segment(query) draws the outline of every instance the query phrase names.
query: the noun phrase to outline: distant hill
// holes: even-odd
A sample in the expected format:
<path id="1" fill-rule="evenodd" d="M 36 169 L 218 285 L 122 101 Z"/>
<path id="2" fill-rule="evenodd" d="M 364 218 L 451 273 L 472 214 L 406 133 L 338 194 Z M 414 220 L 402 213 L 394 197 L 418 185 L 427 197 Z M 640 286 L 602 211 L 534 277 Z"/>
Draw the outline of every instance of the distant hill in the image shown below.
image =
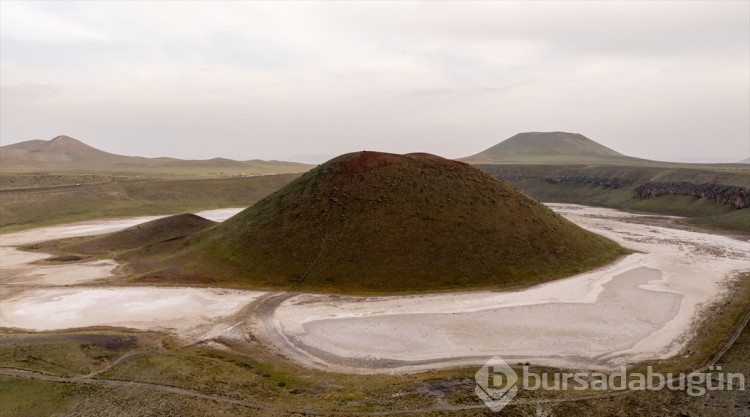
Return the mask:
<path id="1" fill-rule="evenodd" d="M 184 160 L 173 158 L 148 158 L 117 155 L 94 148 L 76 139 L 62 135 L 48 141 L 40 140 L 27 141 L 0 147 L 0 166 L 4 172 L 26 172 L 49 171 L 53 172 L 146 173 L 181 174 L 225 173 L 238 174 L 242 173 L 257 174 L 303 172 L 313 166 L 292 162 L 255 160 L 239 161 L 221 158 L 206 160 Z"/>
<path id="2" fill-rule="evenodd" d="M 736 163 L 743 164 L 750 164 L 750 158 L 747 158 L 743 160 Z"/>
<path id="3" fill-rule="evenodd" d="M 20 163 L 25 164 L 57 164 L 75 162 L 107 162 L 124 161 L 128 157 L 123 157 L 96 149 L 68 136 L 59 136 L 49 141 L 39 140 L 33 140 L 0 147 L 0 161 L 6 164 Z"/>
<path id="4" fill-rule="evenodd" d="M 529 132 L 517 134 L 502 142 L 477 154 L 458 160 L 473 164 L 494 164 L 498 163 L 523 164 L 648 164 L 656 162 L 626 156 L 577 133 L 555 132 Z"/>
<path id="5" fill-rule="evenodd" d="M 206 276 L 219 281 L 258 287 L 315 290 L 334 292 L 399 292 L 525 286 L 570 274 L 611 261 L 623 251 L 616 243 L 578 227 L 510 186 L 469 165 L 426 154 L 397 155 L 373 152 L 359 152 L 340 156 L 312 170 L 224 223 L 203 231 L 185 241 L 175 254 L 173 245 L 160 252 L 157 247 L 132 257 L 130 264 L 143 274 L 141 279 L 152 282 L 201 282 Z"/>

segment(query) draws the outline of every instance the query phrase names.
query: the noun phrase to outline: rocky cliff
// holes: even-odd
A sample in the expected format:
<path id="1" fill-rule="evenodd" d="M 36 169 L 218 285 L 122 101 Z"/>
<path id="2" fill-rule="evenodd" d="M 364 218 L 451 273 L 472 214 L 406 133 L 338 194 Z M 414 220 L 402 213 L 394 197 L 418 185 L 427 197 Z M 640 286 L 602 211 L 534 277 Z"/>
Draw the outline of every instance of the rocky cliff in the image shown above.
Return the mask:
<path id="1" fill-rule="evenodd" d="M 669 194 L 683 195 L 713 200 L 720 204 L 733 206 L 738 209 L 750 207 L 750 190 L 741 187 L 714 183 L 709 183 L 697 184 L 686 182 L 646 182 L 641 184 L 634 189 L 634 193 L 640 198 L 645 199 L 649 199 Z"/>
<path id="2" fill-rule="evenodd" d="M 750 208 L 750 172 L 746 170 L 728 169 L 709 167 L 705 169 L 681 169 L 623 166 L 595 166 L 527 165 L 496 164 L 478 166 L 496 177 L 507 181 L 540 201 L 565 202 L 584 204 L 597 204 L 616 207 L 639 209 L 638 205 L 630 208 L 631 202 L 651 200 L 657 201 L 658 197 L 670 195 L 693 197 L 714 202 L 718 211 L 727 206 L 737 209 Z M 689 215 L 689 212 L 674 214 Z"/>

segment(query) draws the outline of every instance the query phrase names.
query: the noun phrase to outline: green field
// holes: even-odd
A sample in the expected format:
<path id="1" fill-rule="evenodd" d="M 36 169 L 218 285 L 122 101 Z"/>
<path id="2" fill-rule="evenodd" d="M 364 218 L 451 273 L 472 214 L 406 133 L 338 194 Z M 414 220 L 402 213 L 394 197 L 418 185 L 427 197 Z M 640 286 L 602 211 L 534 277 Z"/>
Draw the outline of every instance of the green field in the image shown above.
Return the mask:
<path id="1" fill-rule="evenodd" d="M 113 177 L 87 177 L 59 175 L 51 176 L 0 176 L 3 184 L 24 184 L 16 187 L 0 190 L 0 233 L 46 225 L 99 218 L 180 213 L 227 207 L 246 207 L 280 188 L 295 178 L 299 174 L 284 174 L 240 178 L 186 179 L 157 177 L 149 178 Z M 33 187 L 28 186 L 37 183 L 41 185 Z"/>

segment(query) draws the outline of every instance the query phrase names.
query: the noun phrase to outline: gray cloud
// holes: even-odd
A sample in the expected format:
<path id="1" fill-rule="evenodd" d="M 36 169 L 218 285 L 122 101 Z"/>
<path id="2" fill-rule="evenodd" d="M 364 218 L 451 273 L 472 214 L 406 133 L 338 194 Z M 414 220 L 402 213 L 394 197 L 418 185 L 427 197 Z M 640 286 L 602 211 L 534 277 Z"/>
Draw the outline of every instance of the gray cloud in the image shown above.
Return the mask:
<path id="1" fill-rule="evenodd" d="M 292 155 L 331 155 L 353 150 L 370 149 L 398 152 L 424 151 L 455 157 L 475 153 L 521 131 L 565 130 L 579 132 L 624 153 L 654 159 L 731 161 L 750 155 L 750 5 L 746 2 L 475 2 L 301 3 L 1 2 L 0 7 L 0 140 L 4 144 L 65 133 L 112 152 L 183 157 L 280 158 Z"/>

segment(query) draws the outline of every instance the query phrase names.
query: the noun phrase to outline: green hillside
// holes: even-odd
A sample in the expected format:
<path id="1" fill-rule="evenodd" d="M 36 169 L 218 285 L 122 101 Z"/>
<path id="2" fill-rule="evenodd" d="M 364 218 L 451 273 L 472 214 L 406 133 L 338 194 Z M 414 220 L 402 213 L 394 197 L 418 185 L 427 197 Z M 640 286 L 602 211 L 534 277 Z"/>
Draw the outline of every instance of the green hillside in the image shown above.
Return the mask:
<path id="1" fill-rule="evenodd" d="M 399 292 L 524 286 L 568 275 L 609 262 L 624 252 L 617 244 L 580 228 L 506 184 L 466 164 L 424 154 L 398 155 L 369 152 L 359 152 L 338 157 L 316 168 L 232 218 L 187 240 L 181 250 L 173 254 L 171 249 L 130 255 L 131 264 L 145 281 L 229 282 L 248 286 L 345 292 Z"/>

